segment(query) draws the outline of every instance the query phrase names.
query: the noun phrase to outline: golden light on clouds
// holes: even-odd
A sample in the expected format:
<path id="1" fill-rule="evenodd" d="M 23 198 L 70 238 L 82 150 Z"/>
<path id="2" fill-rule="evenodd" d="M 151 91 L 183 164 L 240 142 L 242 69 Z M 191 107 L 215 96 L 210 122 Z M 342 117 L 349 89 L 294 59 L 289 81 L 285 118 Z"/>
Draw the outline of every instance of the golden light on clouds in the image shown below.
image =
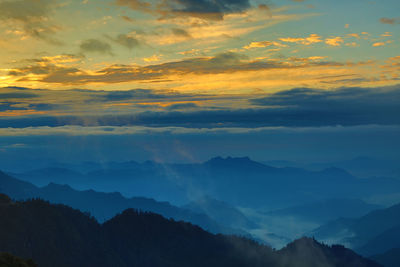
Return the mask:
<path id="1" fill-rule="evenodd" d="M 50 0 L 43 2 L 38 9 L 38 2 L 30 0 L 19 0 L 14 3 L 3 1 L 0 5 L 0 29 L 3 34 L 0 39 L 0 80 L 2 87 L 20 87 L 57 90 L 75 89 L 112 91 L 129 90 L 137 88 L 149 90 L 175 90 L 181 93 L 211 94 L 216 95 L 231 94 L 248 95 L 258 91 L 263 93 L 301 87 L 332 89 L 348 86 L 364 86 L 371 87 L 378 84 L 392 85 L 398 83 L 398 61 L 388 59 L 398 57 L 398 46 L 397 21 L 394 16 L 383 16 L 375 21 L 363 19 L 363 14 L 352 14 L 355 18 L 349 16 L 335 22 L 332 17 L 346 16 L 321 4 L 313 7 L 296 3 L 285 4 L 279 3 L 261 4 L 243 0 L 235 2 L 206 1 L 197 3 L 182 1 L 138 1 L 118 0 L 106 4 L 101 1 L 73 1 L 62 3 Z M 29 8 L 15 9 L 15 5 L 22 5 Z M 122 106 L 129 102 L 114 103 Z M 362 25 L 356 21 L 366 21 Z M 17 110 L 8 114 L 18 114 Z"/>

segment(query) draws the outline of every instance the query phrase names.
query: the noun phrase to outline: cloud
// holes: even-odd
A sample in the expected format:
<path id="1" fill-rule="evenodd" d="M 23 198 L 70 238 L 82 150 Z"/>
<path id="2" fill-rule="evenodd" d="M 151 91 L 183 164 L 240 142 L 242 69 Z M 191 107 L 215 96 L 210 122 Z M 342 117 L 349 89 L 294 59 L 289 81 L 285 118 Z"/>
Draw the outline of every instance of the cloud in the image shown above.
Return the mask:
<path id="1" fill-rule="evenodd" d="M 127 6 L 134 10 L 142 11 L 150 13 L 152 12 L 152 4 L 148 2 L 137 0 L 116 0 L 116 4 L 120 6 Z"/>
<path id="2" fill-rule="evenodd" d="M 144 61 L 148 63 L 151 63 L 156 62 L 161 60 L 162 56 L 163 55 L 159 55 L 156 54 L 152 55 L 153 56 L 143 58 L 143 62 Z"/>
<path id="3" fill-rule="evenodd" d="M 156 101 L 158 103 L 166 103 L 162 106 L 168 106 L 176 102 L 178 103 L 194 101 L 199 99 L 206 100 L 206 96 L 199 97 L 195 95 L 179 93 L 174 91 L 166 90 L 136 89 L 121 91 L 112 91 L 90 90 L 81 89 L 63 90 L 34 89 L 14 87 L 2 87 L 0 95 L 0 104 L 5 108 L 17 108 L 23 108 L 48 109 L 49 106 L 55 107 L 56 106 L 61 107 L 77 103 L 86 105 L 89 110 L 93 109 L 89 105 L 93 105 L 97 107 L 101 105 L 116 104 L 131 102 L 131 104 Z M 83 106 L 80 110 L 85 110 Z M 75 110 L 71 109 L 72 113 Z"/>
<path id="4" fill-rule="evenodd" d="M 217 19 L 222 19 L 224 13 L 234 13 L 241 12 L 251 7 L 248 0 L 213 0 L 215 1 L 207 0 L 177 0 L 175 1 L 167 1 L 171 11 L 174 13 L 179 14 L 201 17 Z M 175 4 L 178 3 L 178 5 Z"/>
<path id="5" fill-rule="evenodd" d="M 198 108 L 199 106 L 197 104 L 193 103 L 176 103 L 178 104 L 174 104 L 167 106 L 167 110 L 182 110 Z"/>
<path id="6" fill-rule="evenodd" d="M 345 88 L 337 90 L 319 90 L 306 88 L 302 88 L 279 92 L 264 98 L 254 99 L 250 101 L 256 105 L 273 107 L 281 109 L 281 116 L 286 113 L 287 118 L 297 120 L 298 124 L 309 123 L 335 125 L 389 124 L 400 124 L 400 119 L 396 118 L 396 114 L 400 113 L 400 86 L 385 88 Z M 326 120 L 324 124 L 323 120 Z"/>
<path id="7" fill-rule="evenodd" d="M 322 90 L 306 88 L 300 88 L 283 91 L 248 100 L 243 99 L 238 102 L 238 98 L 231 96 L 184 94 L 171 91 L 157 91 L 146 89 L 138 89 L 126 91 L 106 91 L 76 90 L 56 91 L 41 89 L 32 90 L 24 89 L 2 88 L 6 95 L 0 96 L 2 100 L 0 106 L 0 127 L 25 127 L 48 126 L 52 127 L 69 125 L 86 126 L 135 126 L 178 127 L 182 126 L 192 128 L 245 127 L 249 128 L 258 127 L 305 127 L 367 125 L 400 125 L 400 119 L 397 115 L 400 111 L 400 85 L 391 87 L 363 88 L 357 87 L 345 88 L 334 90 Z M 80 106 L 79 110 L 74 109 L 75 105 Z M 22 95 L 16 93 L 27 93 Z"/>
<path id="8" fill-rule="evenodd" d="M 172 31 L 175 36 L 187 38 L 192 38 L 192 37 L 186 30 L 178 28 L 173 28 Z"/>
<path id="9" fill-rule="evenodd" d="M 353 37 L 359 39 L 360 39 L 360 37 L 358 33 L 349 33 L 351 34 L 346 34 L 347 37 Z"/>
<path id="10" fill-rule="evenodd" d="M 238 127 L 202 128 L 172 127 L 157 127 L 135 126 L 72 126 L 59 126 L 53 127 L 43 126 L 19 128 L 0 128 L 0 136 L 4 137 L 7 136 L 11 137 L 18 136 L 45 136 L 49 135 L 60 136 L 66 135 L 73 136 L 91 136 L 95 135 L 104 136 L 113 135 L 117 136 L 122 135 L 138 135 L 161 134 L 164 138 L 166 134 L 171 135 L 188 135 L 193 134 L 197 135 L 216 134 L 236 134 L 240 135 L 245 134 L 274 134 L 278 137 L 282 134 L 292 134 L 296 135 L 303 134 L 307 135 L 313 133 L 317 135 L 323 134 L 352 133 L 356 135 L 361 132 L 366 133 L 370 131 L 374 133 L 384 131 L 396 133 L 400 130 L 398 126 L 379 126 L 375 125 L 342 127 L 338 126 L 312 127 L 258 127 L 254 128 Z"/>
<path id="11" fill-rule="evenodd" d="M 147 89 L 133 89 L 135 90 L 123 91 L 101 92 L 98 93 L 98 96 L 96 96 L 96 99 L 101 99 L 107 101 L 119 101 L 123 100 L 142 99 L 149 99 L 147 98 L 156 99 L 162 99 L 167 97 L 167 95 L 154 92 L 153 90 Z"/>
<path id="12" fill-rule="evenodd" d="M 392 35 L 392 33 L 390 32 L 384 32 L 386 33 L 380 35 L 383 37 L 391 37 Z"/>
<path id="13" fill-rule="evenodd" d="M 38 97 L 38 94 L 27 92 L 11 92 L 7 93 L 0 93 L 0 101 L 5 100 L 3 99 L 11 100 L 9 99 L 27 98 L 31 98 Z"/>
<path id="14" fill-rule="evenodd" d="M 25 34 L 32 37 L 43 40 L 56 45 L 60 45 L 63 43 L 52 36 L 60 29 L 58 26 L 50 24 L 49 18 L 53 10 L 56 6 L 56 0 L 9 0 L 9 1 L 0 1 L 0 20 L 10 24 L 11 27 L 15 27 L 21 24 Z"/>
<path id="15" fill-rule="evenodd" d="M 384 17 L 380 19 L 380 22 L 383 24 L 388 24 L 392 25 L 400 23 L 400 18 L 388 18 Z"/>
<path id="16" fill-rule="evenodd" d="M 378 47 L 385 46 L 385 42 L 375 42 L 377 43 L 373 43 L 372 46 L 374 47 Z"/>
<path id="17" fill-rule="evenodd" d="M 251 7 L 249 0 L 168 0 L 158 1 L 153 5 L 152 3 L 138 0 L 116 0 L 116 4 L 120 6 L 127 6 L 134 10 L 142 11 L 148 13 L 161 15 L 161 18 L 188 17 L 196 17 L 204 19 L 217 20 L 222 20 L 225 14 L 238 13 L 245 11 Z"/>
<path id="18" fill-rule="evenodd" d="M 142 43 L 136 38 L 128 34 L 120 34 L 114 38 L 106 36 L 108 37 L 108 38 L 117 43 L 131 50 L 132 49 L 139 46 Z M 110 50 L 111 52 L 111 48 L 110 46 Z"/>
<path id="19" fill-rule="evenodd" d="M 121 16 L 122 19 L 128 22 L 132 23 L 136 22 L 136 20 L 130 17 L 126 16 Z"/>
<path id="20" fill-rule="evenodd" d="M 400 119 L 398 115 L 400 111 L 400 86 L 394 87 L 370 88 L 344 88 L 337 90 L 321 90 L 306 88 L 301 88 L 283 91 L 263 97 L 250 100 L 251 107 L 247 108 L 234 107 L 215 110 L 200 106 L 189 99 L 171 104 L 163 101 L 165 110 L 153 111 L 145 111 L 141 110 L 122 112 L 82 114 L 78 115 L 61 115 L 51 116 L 47 114 L 40 116 L 24 118 L 3 118 L 0 122 L 0 127 L 12 127 L 16 128 L 46 126 L 54 127 L 71 125 L 82 126 L 130 126 L 163 127 L 212 128 L 237 127 L 255 128 L 260 127 L 306 127 L 376 125 L 400 125 Z M 153 93 L 145 91 L 121 93 L 103 92 L 99 96 L 111 100 L 125 100 L 141 93 L 145 95 Z M 22 116 L 31 114 L 19 114 Z M 157 102 L 146 102 L 152 104 Z"/>
<path id="21" fill-rule="evenodd" d="M 295 37 L 280 38 L 279 40 L 290 43 L 297 43 L 305 45 L 309 45 L 322 42 L 321 38 L 322 37 L 317 34 L 310 34 L 310 36 L 308 37 L 303 38 Z"/>
<path id="22" fill-rule="evenodd" d="M 247 45 L 242 48 L 249 50 L 249 49 L 258 48 L 264 48 L 270 46 L 283 47 L 287 47 L 287 46 L 278 42 L 272 41 L 261 41 L 259 42 L 252 42 L 248 45 Z"/>
<path id="23" fill-rule="evenodd" d="M 96 71 L 86 71 L 73 66 L 57 64 L 30 64 L 24 67 L 15 68 L 8 72 L 10 76 L 22 76 L 18 81 L 30 81 L 31 79 L 46 83 L 56 83 L 66 85 L 71 85 L 95 83 L 117 83 L 137 81 L 144 82 L 168 81 L 170 76 L 221 74 L 228 74 L 238 72 L 246 72 L 285 69 L 302 69 L 312 67 L 319 67 L 323 68 L 330 67 L 349 66 L 350 63 L 341 63 L 326 61 L 320 61 L 321 57 L 300 58 L 278 59 L 259 59 L 251 60 L 242 54 L 230 52 L 216 54 L 214 57 L 197 57 L 184 59 L 182 60 L 144 66 L 115 64 Z M 101 44 L 97 46 L 97 42 L 88 42 L 86 50 L 93 52 L 110 53 L 108 47 Z M 152 62 L 160 59 L 160 55 L 156 55 L 145 59 L 146 62 Z M 33 77 L 28 74 L 34 74 L 41 77 Z"/>
<path id="24" fill-rule="evenodd" d="M 331 46 L 342 46 L 340 45 L 344 43 L 344 41 L 342 37 L 333 37 L 325 39 L 325 43 Z"/>
<path id="25" fill-rule="evenodd" d="M 111 45 L 106 42 L 96 39 L 88 39 L 83 41 L 82 41 L 80 45 L 80 49 L 84 52 L 95 53 L 113 55 Z"/>
<path id="26" fill-rule="evenodd" d="M 26 79 L 23 76 L 29 76 L 30 74 L 39 75 L 53 75 L 58 74 L 56 75 L 78 73 L 79 69 L 71 67 L 67 67 L 62 65 L 57 65 L 46 61 L 42 61 L 38 60 L 35 64 L 29 64 L 28 66 L 12 69 L 8 72 L 8 75 L 13 76 L 22 76 L 22 80 Z"/>

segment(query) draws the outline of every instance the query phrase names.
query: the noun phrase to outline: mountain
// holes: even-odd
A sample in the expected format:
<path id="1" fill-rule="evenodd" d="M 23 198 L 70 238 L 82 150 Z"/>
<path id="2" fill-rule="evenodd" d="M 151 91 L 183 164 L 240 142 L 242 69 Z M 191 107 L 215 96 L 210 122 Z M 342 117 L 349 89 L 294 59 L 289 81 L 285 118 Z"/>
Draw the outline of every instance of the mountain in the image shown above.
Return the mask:
<path id="1" fill-rule="evenodd" d="M 360 156 L 353 159 L 333 162 L 308 164 L 304 166 L 305 168 L 316 169 L 323 169 L 328 167 L 333 166 L 344 169 L 356 176 L 363 177 L 379 176 L 382 177 L 394 177 L 399 178 L 400 176 L 399 162 L 392 160 L 386 160 Z"/>
<path id="2" fill-rule="evenodd" d="M 44 168 L 31 170 L 19 175 L 22 180 L 27 180 L 31 179 L 34 184 L 40 186 L 45 186 L 51 182 L 53 183 L 68 184 L 72 185 L 78 183 L 84 182 L 84 178 L 85 176 L 81 173 L 67 168 L 57 167 L 47 167 L 49 168 Z"/>
<path id="3" fill-rule="evenodd" d="M 78 266 L 106 266 L 104 265 L 115 266 L 120 262 L 108 243 L 104 241 L 103 233 L 101 231 L 101 227 L 94 218 L 91 218 L 78 211 L 62 205 L 52 205 L 41 200 L 33 200 L 25 202 L 7 203 L 3 201 L 0 205 L 0 241 L 0 251 L 5 251 L 24 258 L 31 258 L 40 266 L 56 266 L 63 267 L 75 265 Z"/>
<path id="4" fill-rule="evenodd" d="M 376 176 L 377 177 L 394 177 L 399 178 L 400 176 L 399 160 L 381 159 L 363 156 L 360 156 L 355 158 L 346 160 L 337 161 L 321 162 L 305 163 L 283 160 L 272 160 L 266 161 L 263 163 L 276 167 L 292 167 L 303 168 L 311 170 L 320 170 L 325 169 L 331 167 L 335 167 L 339 168 L 344 169 L 353 175 L 359 177 L 363 177 L 363 178 Z"/>
<path id="5" fill-rule="evenodd" d="M 383 232 L 379 234 L 364 244 L 360 247 L 356 248 L 357 251 L 363 255 L 367 255 L 370 256 L 376 254 L 380 254 L 390 250 L 393 248 L 400 248 L 400 222 L 398 225 Z M 400 260 L 399 263 L 400 265 Z"/>
<path id="6" fill-rule="evenodd" d="M 361 200 L 357 199 L 328 199 L 326 200 L 320 201 L 273 211 L 265 213 L 268 215 L 274 216 L 278 216 L 293 217 L 308 221 L 319 223 L 326 223 L 332 220 L 342 217 L 359 217 L 366 214 L 371 211 L 380 208 L 380 206 L 367 203 Z"/>
<path id="7" fill-rule="evenodd" d="M 9 253 L 1 252 L 0 253 L 0 266 L 3 267 L 37 267 L 37 265 L 31 260 L 25 260 L 15 256 Z"/>
<path id="8" fill-rule="evenodd" d="M 34 194 L 38 189 L 37 187 L 30 183 L 16 179 L 0 171 L 0 193 L 4 193 L 9 195 L 13 198 L 18 199 L 23 199 L 28 198 L 33 196 Z"/>
<path id="9" fill-rule="evenodd" d="M 108 192 L 117 191 L 127 196 L 141 196 L 168 201 L 176 205 L 183 205 L 206 196 L 223 201 L 231 205 L 257 209 L 271 210 L 290 207 L 331 198 L 348 198 L 365 199 L 379 195 L 400 194 L 400 179 L 388 178 L 376 178 L 360 179 L 341 169 L 332 167 L 317 171 L 309 171 L 304 169 L 289 167 L 279 168 L 273 167 L 254 161 L 249 158 L 216 157 L 203 163 L 179 164 L 168 164 L 149 161 L 142 163 L 132 161 L 117 163 L 98 164 L 99 169 L 67 176 L 65 169 L 59 176 L 56 171 L 51 174 L 43 170 L 15 174 L 16 177 L 33 183 L 54 182 L 71 185 L 81 190 L 86 189 Z M 97 165 L 91 163 L 92 167 Z"/>
<path id="10" fill-rule="evenodd" d="M 21 181 L 10 176 L 4 173 L 0 172 L 0 193 L 4 193 L 10 195 L 13 199 L 22 200 L 32 198 L 41 198 L 57 204 L 64 204 L 80 210 L 84 212 L 88 212 L 101 222 L 109 219 L 118 213 L 128 208 L 133 208 L 144 211 L 149 211 L 160 214 L 168 218 L 172 218 L 189 222 L 200 226 L 209 231 L 216 233 L 238 234 L 249 236 L 246 232 L 225 227 L 219 224 L 202 213 L 197 213 L 189 210 L 176 207 L 166 202 L 159 202 L 152 199 L 140 197 L 126 198 L 119 193 L 104 193 L 91 190 L 81 191 L 75 190 L 67 185 L 59 185 L 52 183 L 44 187 L 39 188 L 27 182 Z"/>
<path id="11" fill-rule="evenodd" d="M 375 263 L 370 262 L 366 263 L 361 261 L 358 257 L 354 257 L 355 253 L 341 245 L 335 245 L 329 246 L 322 244 L 311 238 L 301 238 L 289 244 L 284 248 L 277 252 L 283 260 L 283 266 L 309 267 L 313 266 L 317 267 L 340 266 L 363 266 L 366 264 L 371 266 Z"/>
<path id="12" fill-rule="evenodd" d="M 243 229 L 247 229 L 258 228 L 257 224 L 248 219 L 241 211 L 225 202 L 210 198 L 211 197 L 204 197 L 183 206 L 183 208 L 191 210 L 195 212 L 205 214 L 220 224 L 228 226 L 234 228 Z"/>
<path id="13" fill-rule="evenodd" d="M 400 204 L 399 204 L 386 208 L 373 211 L 361 217 L 352 219 L 344 218 L 332 221 L 319 227 L 309 234 L 320 240 L 327 242 L 338 242 L 347 245 L 363 255 L 369 256 L 383 252 L 392 248 L 400 247 L 400 218 Z"/>
<path id="14" fill-rule="evenodd" d="M 249 267 L 268 266 L 284 267 L 319 266 L 350 266 L 369 267 L 381 266 L 374 262 L 361 257 L 349 250 L 341 246 L 328 246 L 320 244 L 314 240 L 306 238 L 295 241 L 282 250 L 277 251 L 247 239 L 233 236 L 217 235 L 211 234 L 192 224 L 167 219 L 157 214 L 139 212 L 129 208 L 103 224 L 99 224 L 95 219 L 78 211 L 63 205 L 55 205 L 38 199 L 22 202 L 13 202 L 5 196 L 0 196 L 0 241 L 0 251 L 5 251 L 24 258 L 32 258 L 39 266 L 46 267 L 50 266 L 67 267 L 95 266 L 100 267 L 116 266 L 123 267 L 127 266 L 178 267 L 191 266 L 195 267 L 206 266 L 212 267 L 237 266 Z"/>
<path id="15" fill-rule="evenodd" d="M 231 171 L 247 173 L 248 174 L 252 172 L 257 173 L 261 171 L 265 171 L 272 172 L 276 171 L 277 169 L 252 160 L 248 157 L 237 157 L 239 158 L 230 157 L 224 158 L 220 157 L 216 157 L 207 161 L 203 164 L 207 169 L 212 170 Z"/>
<path id="16" fill-rule="evenodd" d="M 371 259 L 372 259 L 386 267 L 398 267 L 400 262 L 400 248 L 394 248 L 384 253 L 372 256 Z"/>

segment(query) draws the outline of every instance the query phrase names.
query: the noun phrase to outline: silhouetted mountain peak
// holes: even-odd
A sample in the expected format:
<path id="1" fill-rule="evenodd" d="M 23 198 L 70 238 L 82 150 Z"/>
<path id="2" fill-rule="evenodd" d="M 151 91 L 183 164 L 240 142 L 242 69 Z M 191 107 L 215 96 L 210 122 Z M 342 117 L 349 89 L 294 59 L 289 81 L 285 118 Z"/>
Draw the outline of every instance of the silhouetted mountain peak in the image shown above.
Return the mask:
<path id="1" fill-rule="evenodd" d="M 278 252 L 279 253 L 295 266 L 379 266 L 377 263 L 371 260 L 361 257 L 351 250 L 341 245 L 334 245 L 330 246 L 320 243 L 313 238 L 304 237 L 294 241 Z M 291 265 L 286 262 L 287 266 Z"/>
<path id="2" fill-rule="evenodd" d="M 226 162 L 233 163 L 231 162 L 239 163 L 243 163 L 256 162 L 252 161 L 249 157 L 233 157 L 229 156 L 225 158 L 221 157 L 222 156 L 219 156 L 212 158 L 205 163 L 214 163 L 212 164 L 221 163 L 228 163 Z"/>
<path id="3" fill-rule="evenodd" d="M 147 220 L 150 218 L 155 218 L 158 220 L 164 220 L 166 219 L 162 216 L 158 214 L 150 212 L 145 212 L 137 210 L 132 208 L 129 208 L 114 216 L 114 217 L 105 223 L 108 224 L 106 223 L 126 222 L 130 222 L 139 220 L 139 219 L 143 221 Z"/>
<path id="4" fill-rule="evenodd" d="M 45 185 L 44 189 L 55 190 L 60 191 L 58 190 L 66 191 L 70 191 L 75 190 L 72 187 L 66 184 L 60 185 L 62 184 L 57 184 L 52 182 L 50 183 L 46 186 Z"/>
<path id="5" fill-rule="evenodd" d="M 322 245 L 313 238 L 309 237 L 302 237 L 296 240 L 295 240 L 287 245 L 286 248 L 295 248 L 300 246 L 313 247 L 317 246 L 321 246 Z"/>
<path id="6" fill-rule="evenodd" d="M 252 160 L 248 157 L 231 157 L 229 156 L 225 158 L 219 156 L 211 159 L 205 162 L 204 165 L 207 166 L 217 168 L 225 168 L 228 170 L 233 169 L 231 168 L 238 169 L 271 169 L 276 169 L 258 162 Z"/>

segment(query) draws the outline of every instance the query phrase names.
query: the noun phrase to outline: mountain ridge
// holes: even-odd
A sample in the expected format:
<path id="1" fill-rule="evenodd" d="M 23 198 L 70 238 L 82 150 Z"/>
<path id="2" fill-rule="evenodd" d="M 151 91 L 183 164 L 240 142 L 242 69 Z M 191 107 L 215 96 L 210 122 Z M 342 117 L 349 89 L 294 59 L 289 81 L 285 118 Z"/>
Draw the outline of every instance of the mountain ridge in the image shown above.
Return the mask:
<path id="1" fill-rule="evenodd" d="M 167 202 L 160 202 L 150 198 L 140 197 L 125 198 L 119 192 L 107 193 L 90 190 L 79 191 L 74 189 L 68 185 L 62 185 L 51 183 L 46 186 L 39 188 L 30 183 L 19 180 L 0 171 L 0 193 L 4 193 L 9 194 L 13 199 L 21 200 L 38 197 L 45 199 L 57 204 L 65 204 L 79 209 L 84 212 L 89 212 L 101 222 L 111 218 L 116 214 L 128 208 L 134 208 L 145 211 L 152 211 L 163 215 L 168 218 L 173 218 L 190 222 L 201 226 L 207 230 L 217 233 L 237 234 L 251 236 L 246 232 L 222 226 L 204 214 L 191 211 L 174 206 Z"/>
<path id="2" fill-rule="evenodd" d="M 288 245 L 285 249 L 277 251 L 248 239 L 233 236 L 215 235 L 207 232 L 189 223 L 168 220 L 160 215 L 148 212 L 144 213 L 131 209 L 126 210 L 100 225 L 93 217 L 91 217 L 64 205 L 55 205 L 39 199 L 34 199 L 30 201 L 6 203 L 0 204 L 0 214 L 3 218 L 0 222 L 0 238 L 5 242 L 0 242 L 0 250 L 9 252 L 21 257 L 30 257 L 42 267 L 58 266 L 63 267 L 71 267 L 96 266 L 100 267 L 117 266 L 123 267 L 128 266 L 179 267 L 190 266 L 197 267 L 206 266 L 213 267 L 234 266 L 253 267 L 270 266 L 283 267 L 306 266 L 377 267 L 381 265 L 366 259 L 343 247 L 338 248 L 320 244 L 316 241 L 307 238 Z M 321 255 L 321 259 L 305 258 L 303 251 L 307 251 L 313 255 Z M 301 253 L 296 247 L 302 247 Z M 322 258 L 325 265 L 320 265 Z"/>

